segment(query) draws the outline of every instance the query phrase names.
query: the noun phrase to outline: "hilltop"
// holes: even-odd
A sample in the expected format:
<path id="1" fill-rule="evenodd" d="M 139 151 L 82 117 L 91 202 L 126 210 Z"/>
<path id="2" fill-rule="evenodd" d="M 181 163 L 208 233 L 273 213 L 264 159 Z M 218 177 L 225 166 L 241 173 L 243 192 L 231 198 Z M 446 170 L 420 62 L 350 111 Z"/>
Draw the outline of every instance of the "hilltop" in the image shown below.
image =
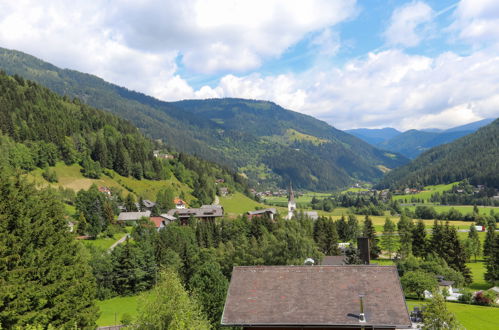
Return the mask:
<path id="1" fill-rule="evenodd" d="M 446 184 L 467 179 L 473 184 L 479 184 L 499 188 L 499 118 L 490 124 L 480 129 L 476 132 L 456 140 L 450 143 L 436 147 L 424 153 L 410 163 L 387 174 L 378 186 L 382 187 L 398 188 L 442 184 Z"/>

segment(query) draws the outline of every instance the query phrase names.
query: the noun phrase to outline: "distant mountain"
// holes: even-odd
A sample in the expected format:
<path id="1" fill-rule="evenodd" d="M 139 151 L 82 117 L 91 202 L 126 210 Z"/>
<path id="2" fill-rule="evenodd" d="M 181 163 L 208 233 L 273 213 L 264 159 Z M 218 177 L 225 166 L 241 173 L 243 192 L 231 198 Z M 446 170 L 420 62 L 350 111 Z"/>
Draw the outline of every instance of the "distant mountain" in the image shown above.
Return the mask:
<path id="1" fill-rule="evenodd" d="M 492 187 L 499 188 L 499 118 L 471 134 L 460 138 L 450 143 L 438 146 L 422 154 L 410 163 L 387 174 L 379 185 L 380 188 L 388 187 L 393 188 L 416 187 L 438 184 L 447 184 L 465 179 L 469 179 L 472 184 L 483 184 Z"/>
<path id="2" fill-rule="evenodd" d="M 425 151 L 439 145 L 451 142 L 461 137 L 472 133 L 484 126 L 491 123 L 495 119 L 485 119 L 480 121 L 475 122 L 445 130 L 437 129 L 433 128 L 417 130 L 409 130 L 402 133 L 392 128 L 376 129 L 360 129 L 348 130 L 346 131 L 360 138 L 374 146 L 384 150 L 401 154 L 412 159 L 416 157 Z"/>
<path id="3" fill-rule="evenodd" d="M 393 128 L 372 129 L 362 128 L 357 129 L 353 129 L 347 130 L 344 131 L 355 136 L 375 146 L 380 143 L 399 135 L 401 132 Z"/>
<path id="4" fill-rule="evenodd" d="M 467 131 L 475 131 L 482 127 L 487 125 L 491 123 L 496 119 L 492 118 L 487 118 L 489 119 L 485 119 L 467 124 L 460 126 L 459 126 L 445 130 L 446 133 L 454 132 Z"/>
<path id="5" fill-rule="evenodd" d="M 165 142 L 176 149 L 234 168 L 248 176 L 254 185 L 285 187 L 291 179 L 297 188 L 316 190 L 330 190 L 350 184 L 354 180 L 372 181 L 381 177 L 384 172 L 408 162 L 405 157 L 379 150 L 359 139 L 312 117 L 285 109 L 271 102 L 237 99 L 198 100 L 177 102 L 165 102 L 109 83 L 95 76 L 65 69 L 61 69 L 27 54 L 0 48 L 0 68 L 10 74 L 15 74 L 38 82 L 58 93 L 71 98 L 75 97 L 90 105 L 109 111 L 129 120 L 151 137 Z"/>

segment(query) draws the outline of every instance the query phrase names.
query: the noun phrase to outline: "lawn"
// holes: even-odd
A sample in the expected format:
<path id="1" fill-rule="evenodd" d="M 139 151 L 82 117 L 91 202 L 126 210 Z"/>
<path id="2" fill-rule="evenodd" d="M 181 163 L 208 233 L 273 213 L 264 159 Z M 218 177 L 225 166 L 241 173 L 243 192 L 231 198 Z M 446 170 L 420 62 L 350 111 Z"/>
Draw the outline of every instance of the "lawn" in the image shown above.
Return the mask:
<path id="1" fill-rule="evenodd" d="M 416 207 L 420 205 L 423 206 L 430 206 L 434 208 L 438 213 L 447 212 L 452 208 L 453 208 L 458 211 L 464 215 L 473 213 L 473 206 L 471 205 L 446 205 L 424 204 L 416 204 L 414 205 L 407 206 L 403 206 L 404 208 L 406 207 L 412 211 L 414 211 Z M 478 206 L 478 207 L 480 214 L 484 214 L 488 215 L 492 209 L 496 212 L 499 212 L 499 207 L 483 206 Z"/>
<path id="2" fill-rule="evenodd" d="M 224 208 L 224 212 L 231 214 L 239 214 L 237 215 L 243 214 L 249 211 L 255 210 L 257 208 L 265 208 L 270 207 L 266 205 L 255 201 L 241 193 L 237 192 L 224 197 L 220 197 L 220 203 Z"/>
<path id="3" fill-rule="evenodd" d="M 479 260 L 475 263 L 476 262 L 471 262 L 466 264 L 470 269 L 472 273 L 473 277 L 473 282 L 469 287 L 470 289 L 475 290 L 486 290 L 493 286 L 487 283 L 484 279 L 484 275 L 486 271 L 486 265 L 484 261 L 483 260 Z"/>
<path id="4" fill-rule="evenodd" d="M 134 320 L 137 316 L 137 308 L 140 295 L 135 296 L 117 297 L 101 301 L 97 301 L 97 305 L 100 309 L 101 314 L 97 322 L 97 326 L 104 326 L 117 325 L 121 324 L 120 320 L 125 313 L 130 315 Z"/>
<path id="5" fill-rule="evenodd" d="M 113 244 L 127 234 L 123 233 L 118 233 L 113 235 L 113 238 L 107 237 L 102 238 L 98 238 L 94 240 L 85 240 L 81 241 L 86 245 L 89 245 L 106 250 L 110 248 Z"/>
<path id="6" fill-rule="evenodd" d="M 458 321 L 468 330 L 478 329 L 483 330 L 493 330 L 498 329 L 499 312 L 499 308 L 464 304 L 448 302 L 447 306 L 450 311 L 455 314 Z M 421 306 L 425 304 L 425 302 L 409 299 L 406 300 L 409 311 L 413 310 L 413 306 Z"/>

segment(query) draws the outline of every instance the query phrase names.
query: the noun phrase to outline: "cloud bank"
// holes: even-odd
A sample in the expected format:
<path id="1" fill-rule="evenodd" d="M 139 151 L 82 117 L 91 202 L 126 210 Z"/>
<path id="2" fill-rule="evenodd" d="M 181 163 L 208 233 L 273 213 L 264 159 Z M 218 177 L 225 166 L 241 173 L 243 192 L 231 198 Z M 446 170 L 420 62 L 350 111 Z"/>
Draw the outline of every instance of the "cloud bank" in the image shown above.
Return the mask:
<path id="1" fill-rule="evenodd" d="M 354 0 L 326 1 L 256 0 L 251 2 L 230 0 L 204 1 L 125 0 L 118 2 L 106 2 L 94 0 L 75 0 L 70 3 L 60 0 L 42 2 L 21 0 L 13 2 L 0 2 L 0 46 L 24 51 L 60 66 L 95 74 L 111 82 L 169 101 L 191 98 L 236 97 L 271 100 L 289 109 L 313 115 L 341 128 L 392 126 L 401 129 L 433 127 L 445 128 L 499 115 L 499 14 L 499 2 L 491 0 L 462 0 L 452 11 L 450 24 L 441 31 L 436 31 L 433 25 L 439 14 L 424 1 L 408 1 L 393 9 L 381 37 L 385 44 L 361 57 L 348 59 L 337 64 L 331 59 L 341 53 L 342 23 L 354 21 L 361 9 Z M 286 52 L 300 43 L 308 44 L 305 49 L 313 59 L 309 68 L 264 74 L 258 70 L 268 61 L 279 61 Z M 421 55 L 413 50 L 438 33 L 443 34 L 450 46 L 433 56 Z M 216 82 L 210 86 L 192 87 L 182 72 L 195 76 L 212 77 Z M 452 51 L 452 43 L 466 44 L 466 52 Z"/>

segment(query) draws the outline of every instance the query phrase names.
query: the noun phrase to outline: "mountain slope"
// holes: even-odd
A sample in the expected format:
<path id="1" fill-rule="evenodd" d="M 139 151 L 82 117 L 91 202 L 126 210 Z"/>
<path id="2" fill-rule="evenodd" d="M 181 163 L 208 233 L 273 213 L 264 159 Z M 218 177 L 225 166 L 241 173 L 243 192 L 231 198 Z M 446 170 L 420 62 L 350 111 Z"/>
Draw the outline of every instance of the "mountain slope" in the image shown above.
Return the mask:
<path id="1" fill-rule="evenodd" d="M 344 131 L 355 136 L 367 142 L 372 145 L 376 146 L 376 145 L 401 134 L 401 132 L 393 128 L 389 128 L 375 129 L 369 129 L 363 128 L 346 130 Z"/>
<path id="2" fill-rule="evenodd" d="M 460 138 L 450 143 L 436 147 L 424 153 L 410 163 L 387 174 L 379 185 L 380 188 L 386 187 L 395 188 L 410 187 L 450 183 L 469 178 L 472 184 L 484 184 L 492 187 L 499 188 L 499 118 L 490 124 L 469 135 Z"/>
<path id="3" fill-rule="evenodd" d="M 0 72 L 0 167 L 11 167 L 26 173 L 38 168 L 45 169 L 62 161 L 67 165 L 79 164 L 85 177 L 96 179 L 105 175 L 118 177 L 115 172 L 121 175 L 122 186 L 127 187 L 128 178 L 133 177 L 137 180 L 148 179 L 149 185 L 154 186 L 150 181 L 168 180 L 173 189 L 179 193 L 193 190 L 193 196 L 197 198 L 196 204 L 212 203 L 216 189 L 215 179 L 223 179 L 226 185 L 232 189 L 241 191 L 245 188 L 243 179 L 238 175 L 214 164 L 182 154 L 172 160 L 154 156 L 153 149 L 165 147 L 147 138 L 134 126 L 127 121 L 113 114 L 96 109 L 82 103 L 78 100 L 69 101 L 40 85 L 17 76 L 10 76 Z M 47 180 L 52 182 L 58 179 L 49 175 L 51 170 L 47 170 Z"/>
<path id="4" fill-rule="evenodd" d="M 374 180 L 381 177 L 384 169 L 399 166 L 407 161 L 404 157 L 380 151 L 357 138 L 338 130 L 315 118 L 284 109 L 270 102 L 231 99 L 175 102 L 163 102 L 148 96 L 108 83 L 97 77 L 75 71 L 61 69 L 21 52 L 0 49 L 0 68 L 11 74 L 17 74 L 45 85 L 59 94 L 79 98 L 88 104 L 114 113 L 129 120 L 154 139 L 160 139 L 177 150 L 197 155 L 203 158 L 233 167 L 243 172 L 256 184 L 286 186 L 291 179 L 296 187 L 314 190 L 327 190 L 347 185 L 354 180 Z"/>

